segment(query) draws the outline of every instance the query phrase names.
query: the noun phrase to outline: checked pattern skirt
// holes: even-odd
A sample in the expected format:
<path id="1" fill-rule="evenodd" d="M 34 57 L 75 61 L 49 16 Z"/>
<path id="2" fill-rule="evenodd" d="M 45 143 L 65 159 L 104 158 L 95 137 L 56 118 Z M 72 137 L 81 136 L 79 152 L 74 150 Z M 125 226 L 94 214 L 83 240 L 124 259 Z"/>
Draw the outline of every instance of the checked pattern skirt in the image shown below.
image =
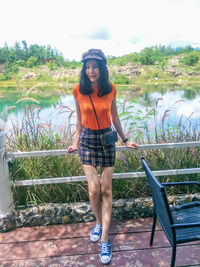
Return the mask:
<path id="1" fill-rule="evenodd" d="M 94 130 L 83 127 L 79 140 L 79 152 L 81 160 L 83 165 L 90 165 L 95 166 L 110 167 L 114 166 L 116 157 L 115 144 L 114 145 L 106 146 L 105 149 L 103 147 L 101 143 L 101 135 L 106 132 L 107 132 L 111 129 L 109 128 L 97 130 Z"/>

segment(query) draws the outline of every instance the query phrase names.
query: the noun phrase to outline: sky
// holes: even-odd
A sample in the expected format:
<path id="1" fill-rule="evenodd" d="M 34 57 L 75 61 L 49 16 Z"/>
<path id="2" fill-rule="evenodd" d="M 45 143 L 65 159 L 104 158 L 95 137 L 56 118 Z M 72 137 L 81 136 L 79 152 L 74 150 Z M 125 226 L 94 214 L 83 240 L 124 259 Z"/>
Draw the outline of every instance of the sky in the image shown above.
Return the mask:
<path id="1" fill-rule="evenodd" d="M 131 53 L 139 52 L 144 48 L 156 45 L 162 45 L 174 47 L 190 45 L 194 47 L 200 47 L 200 36 L 199 32 L 200 18 L 200 0 L 95 0 L 0 0 L 0 7 L 1 11 L 0 20 L 0 47 L 3 47 L 6 42 L 10 48 L 16 42 L 26 41 L 28 45 L 35 44 L 47 46 L 48 45 L 62 53 L 65 59 L 72 60 L 80 60 L 83 53 L 91 48 L 98 48 L 102 49 L 106 56 L 120 56 Z"/>

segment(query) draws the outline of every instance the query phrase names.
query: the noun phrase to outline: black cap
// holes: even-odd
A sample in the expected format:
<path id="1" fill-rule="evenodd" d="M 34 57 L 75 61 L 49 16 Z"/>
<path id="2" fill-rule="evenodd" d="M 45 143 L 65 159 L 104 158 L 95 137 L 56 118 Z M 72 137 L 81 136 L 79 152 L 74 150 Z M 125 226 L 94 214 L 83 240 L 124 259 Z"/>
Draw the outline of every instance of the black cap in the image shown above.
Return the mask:
<path id="1" fill-rule="evenodd" d="M 101 51 L 103 50 L 97 49 L 89 49 L 87 52 L 83 53 L 82 58 L 82 60 L 80 61 L 85 62 L 87 60 L 92 59 L 96 59 L 104 61 L 106 64 L 106 58 L 103 52 Z"/>

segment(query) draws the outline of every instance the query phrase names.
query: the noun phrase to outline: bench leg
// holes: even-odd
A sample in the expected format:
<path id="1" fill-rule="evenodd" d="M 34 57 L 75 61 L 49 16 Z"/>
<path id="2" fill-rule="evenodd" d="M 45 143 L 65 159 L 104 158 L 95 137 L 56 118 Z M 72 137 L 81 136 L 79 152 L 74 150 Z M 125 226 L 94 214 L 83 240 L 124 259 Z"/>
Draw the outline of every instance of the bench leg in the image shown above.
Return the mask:
<path id="1" fill-rule="evenodd" d="M 170 267 L 174 267 L 175 266 L 176 252 L 176 245 L 175 243 L 172 247 L 172 252 L 171 265 Z"/>
<path id="2" fill-rule="evenodd" d="M 153 242 L 155 229 L 156 225 L 156 217 L 157 217 L 155 212 L 154 210 L 153 219 L 152 232 L 151 233 L 150 244 L 152 247 Z"/>

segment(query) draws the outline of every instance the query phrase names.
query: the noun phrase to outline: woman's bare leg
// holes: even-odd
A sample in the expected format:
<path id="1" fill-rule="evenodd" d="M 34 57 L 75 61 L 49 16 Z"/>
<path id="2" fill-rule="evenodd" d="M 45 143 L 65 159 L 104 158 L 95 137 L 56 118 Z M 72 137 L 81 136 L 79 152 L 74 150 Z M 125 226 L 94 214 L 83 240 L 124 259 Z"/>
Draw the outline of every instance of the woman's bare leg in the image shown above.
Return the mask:
<path id="1" fill-rule="evenodd" d="M 87 179 L 88 184 L 89 196 L 91 205 L 96 219 L 96 223 L 98 223 L 102 224 L 102 208 L 100 196 L 100 179 L 98 176 L 97 170 L 94 166 L 88 165 L 83 165 L 85 174 Z"/>
<path id="2" fill-rule="evenodd" d="M 102 231 L 101 242 L 104 242 L 102 241 L 108 242 L 108 235 L 110 226 L 112 209 L 112 178 L 114 167 L 102 167 L 101 171 L 100 184 L 101 188 L 102 204 Z"/>

